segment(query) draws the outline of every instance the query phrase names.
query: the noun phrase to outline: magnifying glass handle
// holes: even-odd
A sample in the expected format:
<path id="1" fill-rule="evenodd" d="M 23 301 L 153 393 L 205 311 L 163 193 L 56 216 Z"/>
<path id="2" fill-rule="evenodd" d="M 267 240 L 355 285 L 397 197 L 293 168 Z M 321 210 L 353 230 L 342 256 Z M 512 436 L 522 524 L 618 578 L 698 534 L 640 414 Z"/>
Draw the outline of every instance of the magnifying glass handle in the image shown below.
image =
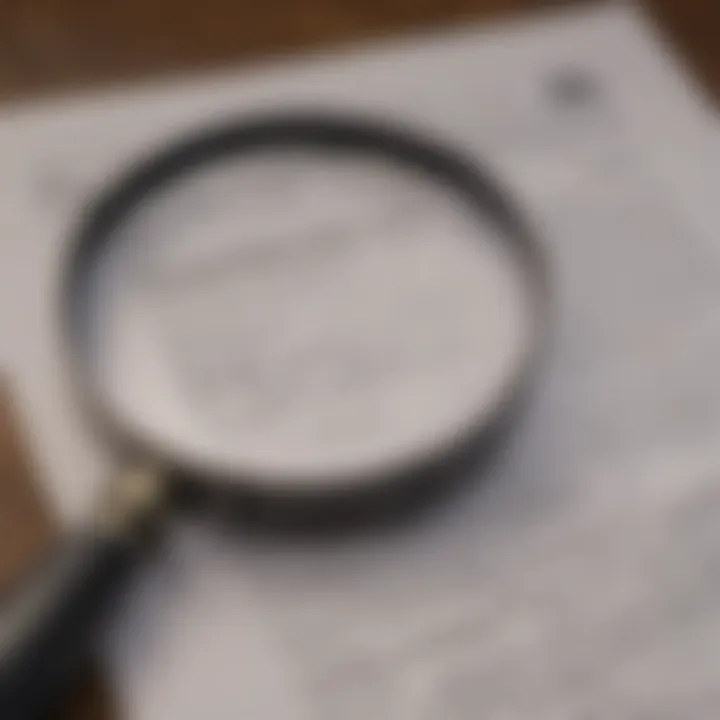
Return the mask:
<path id="1" fill-rule="evenodd" d="M 0 604 L 0 717 L 9 720 L 27 720 L 41 716 L 63 691 L 87 657 L 99 629 L 115 601 L 127 585 L 138 555 L 139 546 L 128 538 L 117 536 L 94 536 L 89 534 L 66 539 L 52 551 Z"/>
<path id="2" fill-rule="evenodd" d="M 0 599 L 0 717 L 4 720 L 28 720 L 39 718 L 61 695 L 90 652 L 104 621 L 129 584 L 135 567 L 143 552 L 147 535 L 147 514 L 150 498 L 139 493 L 133 483 L 123 480 L 122 503 L 116 498 L 105 508 L 98 526 L 91 531 L 63 540 L 5 596 Z"/>

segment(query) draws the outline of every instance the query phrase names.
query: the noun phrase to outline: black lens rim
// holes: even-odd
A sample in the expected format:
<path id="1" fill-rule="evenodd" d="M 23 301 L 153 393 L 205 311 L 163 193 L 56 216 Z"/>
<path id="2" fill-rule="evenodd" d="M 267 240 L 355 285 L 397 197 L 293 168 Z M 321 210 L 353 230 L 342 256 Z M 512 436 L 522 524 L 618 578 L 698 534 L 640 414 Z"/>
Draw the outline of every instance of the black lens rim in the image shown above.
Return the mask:
<path id="1" fill-rule="evenodd" d="M 125 451 L 150 459 L 168 472 L 177 498 L 186 504 L 230 508 L 245 521 L 259 520 L 263 525 L 334 527 L 372 516 L 395 515 L 400 507 L 409 507 L 456 484 L 470 463 L 477 475 L 478 466 L 486 466 L 503 446 L 523 407 L 542 363 L 551 324 L 551 296 L 548 266 L 542 248 L 505 190 L 489 171 L 438 141 L 389 121 L 330 113 L 312 113 L 292 111 L 235 119 L 203 129 L 174 143 L 130 169 L 89 204 L 74 235 L 62 285 L 60 325 L 74 380 L 80 384 L 82 395 L 102 427 L 111 433 Z M 134 209 L 158 191 L 189 172 L 232 155 L 248 154 L 261 150 L 298 148 L 366 153 L 385 158 L 433 178 L 459 194 L 484 222 L 495 222 L 523 270 L 533 302 L 533 321 L 526 360 L 518 373 L 505 388 L 500 401 L 491 413 L 483 412 L 471 431 L 443 450 L 373 476 L 343 478 L 337 485 L 301 483 L 292 486 L 252 472 L 240 473 L 201 467 L 180 457 L 174 448 L 149 445 L 141 432 L 120 424 L 90 381 L 81 318 L 85 279 L 96 258 Z"/>

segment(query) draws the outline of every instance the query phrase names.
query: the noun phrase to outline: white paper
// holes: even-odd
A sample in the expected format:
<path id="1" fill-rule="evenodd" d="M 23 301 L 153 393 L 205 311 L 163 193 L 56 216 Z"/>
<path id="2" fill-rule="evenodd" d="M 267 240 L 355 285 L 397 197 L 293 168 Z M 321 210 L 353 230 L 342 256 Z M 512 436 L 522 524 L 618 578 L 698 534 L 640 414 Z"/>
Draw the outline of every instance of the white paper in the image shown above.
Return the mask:
<path id="1" fill-rule="evenodd" d="M 218 718 L 341 720 L 372 717 L 393 720 L 527 720 L 675 718 L 706 720 L 720 712 L 720 588 L 716 571 L 720 541 L 720 269 L 717 131 L 708 105 L 634 9 L 621 6 L 570 12 L 499 29 L 468 30 L 264 69 L 13 110 L 0 121 L 0 362 L 15 381 L 50 491 L 64 517 L 73 521 L 86 511 L 111 459 L 99 441 L 91 441 L 60 371 L 54 325 L 56 280 L 73 211 L 108 175 L 167 136 L 221 113 L 291 105 L 346 108 L 379 113 L 434 132 L 496 168 L 542 236 L 554 268 L 558 322 L 552 357 L 531 413 L 506 460 L 486 479 L 414 524 L 375 536 L 307 547 L 238 538 L 188 525 L 173 532 L 171 553 L 155 562 L 111 638 L 107 655 L 131 720 Z"/>

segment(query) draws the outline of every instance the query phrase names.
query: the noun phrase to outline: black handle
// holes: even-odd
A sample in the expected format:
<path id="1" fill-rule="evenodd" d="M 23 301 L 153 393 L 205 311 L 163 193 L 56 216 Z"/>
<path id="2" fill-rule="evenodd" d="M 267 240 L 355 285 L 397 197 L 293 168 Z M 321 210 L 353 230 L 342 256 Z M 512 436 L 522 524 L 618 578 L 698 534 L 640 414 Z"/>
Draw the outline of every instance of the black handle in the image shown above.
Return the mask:
<path id="1" fill-rule="evenodd" d="M 56 700 L 86 658 L 101 625 L 113 603 L 126 587 L 141 546 L 125 533 L 78 536 L 62 542 L 51 554 L 0 601 L 0 719 L 5 720 L 26 720 L 40 716 Z"/>

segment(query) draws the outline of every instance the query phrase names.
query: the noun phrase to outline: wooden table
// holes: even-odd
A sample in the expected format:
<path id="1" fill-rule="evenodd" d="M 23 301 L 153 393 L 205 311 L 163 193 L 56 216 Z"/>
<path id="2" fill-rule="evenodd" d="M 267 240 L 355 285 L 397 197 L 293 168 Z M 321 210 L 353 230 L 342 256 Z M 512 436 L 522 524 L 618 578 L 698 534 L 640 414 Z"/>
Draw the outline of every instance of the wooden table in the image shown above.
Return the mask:
<path id="1" fill-rule="evenodd" d="M 62 89 L 72 86 L 105 83 L 116 79 L 171 72 L 184 67 L 212 66 L 231 59 L 238 60 L 291 50 L 389 34 L 411 28 L 424 28 L 470 19 L 512 15 L 534 7 L 568 4 L 557 0 L 293 0 L 43 0 L 0 0 L 0 97 Z M 644 2 L 695 64 L 701 77 L 713 88 L 720 88 L 720 3 L 716 0 L 646 0 Z"/>
<path id="2" fill-rule="evenodd" d="M 0 100 L 63 90 L 79 86 L 102 85 L 116 80 L 171 73 L 180 69 L 201 67 L 305 48 L 321 46 L 472 19 L 507 16 L 540 6 L 568 4 L 536 0 L 290 0 L 61 0 L 0 0 Z M 54 529 L 52 518 L 33 488 L 33 469 L 24 446 L 7 387 L 0 387 L 0 585 L 6 584 L 52 540 Z M 645 0 L 648 6 L 715 97 L 720 97 L 720 2 L 716 0 Z M 114 717 L 109 694 L 95 673 L 90 671 L 66 707 L 54 713 L 54 717 L 76 720 L 108 720 Z"/>

